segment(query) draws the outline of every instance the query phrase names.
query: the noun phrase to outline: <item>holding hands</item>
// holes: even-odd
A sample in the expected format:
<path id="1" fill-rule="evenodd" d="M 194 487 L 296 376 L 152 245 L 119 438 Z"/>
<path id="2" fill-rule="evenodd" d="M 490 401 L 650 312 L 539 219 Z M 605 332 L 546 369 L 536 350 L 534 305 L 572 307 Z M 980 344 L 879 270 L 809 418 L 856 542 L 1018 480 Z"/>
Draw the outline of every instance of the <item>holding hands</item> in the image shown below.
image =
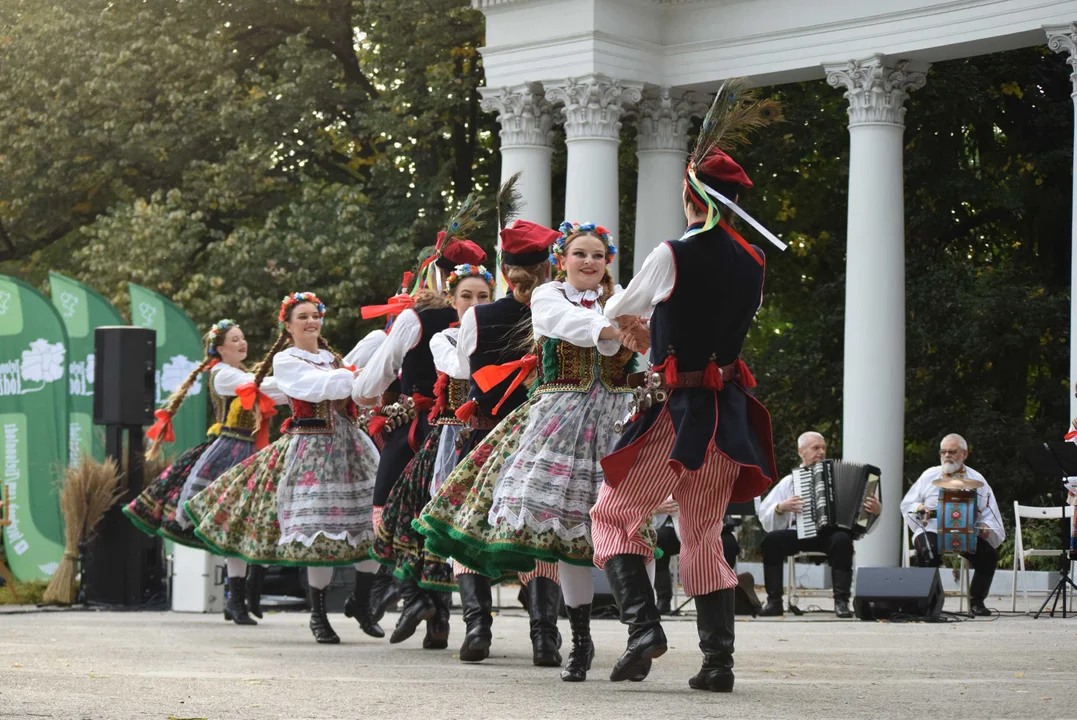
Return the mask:
<path id="1" fill-rule="evenodd" d="M 650 335 L 646 320 L 636 316 L 621 316 L 616 319 L 620 332 L 619 338 L 623 346 L 637 353 L 646 354 L 650 348 Z"/>

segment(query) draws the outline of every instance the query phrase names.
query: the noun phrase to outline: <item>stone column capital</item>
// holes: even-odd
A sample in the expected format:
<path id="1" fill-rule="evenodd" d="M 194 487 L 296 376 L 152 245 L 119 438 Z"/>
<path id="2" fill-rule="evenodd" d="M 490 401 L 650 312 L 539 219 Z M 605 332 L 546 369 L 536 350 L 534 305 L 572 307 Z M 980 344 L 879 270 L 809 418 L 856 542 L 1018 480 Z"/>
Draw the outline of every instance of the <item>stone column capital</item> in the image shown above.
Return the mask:
<path id="1" fill-rule="evenodd" d="M 862 61 L 850 61 L 844 64 L 824 66 L 828 84 L 836 88 L 845 88 L 844 97 L 849 100 L 849 127 L 870 124 L 884 124 L 904 126 L 905 109 L 904 104 L 910 90 L 924 87 L 926 83 L 926 73 L 930 65 L 899 61 L 889 66 L 883 56 L 877 55 Z"/>
<path id="2" fill-rule="evenodd" d="M 1048 48 L 1055 52 L 1068 52 L 1067 64 L 1071 67 L 1071 80 L 1073 87 L 1072 97 L 1077 101 L 1077 22 L 1069 25 L 1059 26 L 1049 26 L 1044 28 L 1048 38 Z"/>
<path id="3" fill-rule="evenodd" d="M 508 147 L 529 146 L 552 147 L 554 133 L 553 129 L 553 107 L 546 97 L 546 93 L 540 83 L 527 83 L 519 86 L 496 88 L 480 88 L 481 99 L 481 108 L 487 112 L 496 112 L 501 126 L 500 135 L 503 148 Z"/>
<path id="4" fill-rule="evenodd" d="M 673 151 L 686 153 L 689 140 L 688 131 L 693 118 L 705 115 L 709 106 L 704 97 L 695 93 L 678 91 L 665 87 L 647 90 L 638 107 L 638 122 L 637 137 L 638 151 Z"/>
<path id="5" fill-rule="evenodd" d="M 602 74 L 592 74 L 578 78 L 569 78 L 561 82 L 549 85 L 546 90 L 546 99 L 552 103 L 563 105 L 566 135 L 566 140 L 585 139 L 604 139 L 619 140 L 621 125 L 620 118 L 627 104 L 637 103 L 642 99 L 643 83 L 614 80 Z"/>

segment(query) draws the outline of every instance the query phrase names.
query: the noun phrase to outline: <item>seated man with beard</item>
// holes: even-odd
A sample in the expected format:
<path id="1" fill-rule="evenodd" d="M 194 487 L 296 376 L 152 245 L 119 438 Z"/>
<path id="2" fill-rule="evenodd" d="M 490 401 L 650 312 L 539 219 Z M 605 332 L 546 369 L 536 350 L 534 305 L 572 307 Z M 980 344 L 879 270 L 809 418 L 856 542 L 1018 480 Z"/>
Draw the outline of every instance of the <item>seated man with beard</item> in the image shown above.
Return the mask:
<path id="1" fill-rule="evenodd" d="M 943 558 L 938 551 L 937 520 L 935 516 L 940 488 L 932 483 L 937 480 L 949 478 L 966 478 L 984 482 L 977 490 L 976 524 L 980 529 L 975 553 L 965 554 L 975 571 L 969 588 L 970 602 L 969 616 L 987 616 L 991 614 L 984 604 L 998 563 L 998 548 L 1005 539 L 1005 532 L 995 496 L 983 476 L 964 464 L 969 454 L 967 442 L 959 434 L 948 434 L 940 443 L 941 464 L 924 471 L 905 496 L 901 503 L 902 516 L 913 531 L 918 563 L 921 567 L 940 567 Z"/>

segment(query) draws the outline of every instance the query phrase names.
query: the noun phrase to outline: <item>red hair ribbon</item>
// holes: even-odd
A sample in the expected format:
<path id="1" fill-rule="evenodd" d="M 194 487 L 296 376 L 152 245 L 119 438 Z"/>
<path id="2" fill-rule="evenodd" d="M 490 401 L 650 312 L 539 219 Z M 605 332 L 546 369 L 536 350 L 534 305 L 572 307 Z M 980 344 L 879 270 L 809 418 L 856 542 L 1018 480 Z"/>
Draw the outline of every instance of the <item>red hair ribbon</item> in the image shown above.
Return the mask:
<path id="1" fill-rule="evenodd" d="M 396 316 L 408 309 L 414 306 L 414 298 L 406 293 L 401 293 L 390 298 L 388 304 L 382 305 L 366 306 L 361 309 L 361 316 L 365 320 L 387 315 L 392 316 Z"/>
<path id="2" fill-rule="evenodd" d="M 401 286 L 406 293 L 409 286 L 410 286 L 414 278 L 414 274 L 410 271 L 404 271 L 402 279 Z"/>
<path id="3" fill-rule="evenodd" d="M 477 384 L 484 392 L 488 392 L 515 372 L 516 376 L 510 384 L 502 398 L 492 410 L 492 414 L 496 415 L 503 404 L 508 398 L 524 381 L 531 372 L 537 367 L 539 358 L 533 354 L 529 354 L 516 361 L 500 365 L 493 365 L 482 368 L 473 374 L 473 378 Z"/>
<path id="4" fill-rule="evenodd" d="M 259 450 L 267 446 L 269 438 L 269 424 L 264 420 L 277 414 L 275 403 L 271 398 L 256 387 L 254 383 L 250 382 L 237 387 L 236 394 L 243 408 L 248 411 L 252 411 L 256 403 L 264 421 L 260 423 L 255 440 L 255 448 Z"/>
<path id="5" fill-rule="evenodd" d="M 1064 440 L 1069 441 L 1077 438 L 1077 430 L 1071 430 L 1065 435 Z"/>
<path id="6" fill-rule="evenodd" d="M 156 442 L 173 443 L 175 439 L 172 422 L 172 416 L 166 409 L 158 409 L 154 414 L 157 420 L 146 433 L 146 437 Z"/>
<path id="7" fill-rule="evenodd" d="M 760 266 L 765 265 L 763 259 L 755 249 L 730 225 L 724 220 L 720 220 L 718 226 L 727 232 L 734 241 L 736 241 Z"/>

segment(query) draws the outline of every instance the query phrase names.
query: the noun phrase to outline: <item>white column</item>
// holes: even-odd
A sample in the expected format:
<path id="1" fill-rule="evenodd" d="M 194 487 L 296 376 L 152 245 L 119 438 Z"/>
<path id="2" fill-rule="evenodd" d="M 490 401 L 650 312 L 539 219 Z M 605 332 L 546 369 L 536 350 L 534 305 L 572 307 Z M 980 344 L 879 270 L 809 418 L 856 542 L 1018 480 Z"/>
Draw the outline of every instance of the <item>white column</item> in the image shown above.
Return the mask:
<path id="1" fill-rule="evenodd" d="M 618 149 L 620 141 L 621 116 L 626 104 L 638 102 L 642 96 L 643 83 L 617 81 L 599 74 L 570 79 L 547 87 L 546 96 L 551 102 L 564 104 L 567 153 L 567 171 L 565 219 L 582 222 L 592 221 L 606 227 L 612 234 L 615 242 L 620 246 L 619 221 Z M 612 268 L 615 279 L 617 275 L 615 264 Z"/>
<path id="2" fill-rule="evenodd" d="M 899 503 L 903 495 L 903 455 L 905 387 L 905 288 L 903 159 L 904 102 L 910 89 L 924 86 L 926 66 L 915 69 L 904 61 L 889 66 L 880 55 L 867 60 L 826 67 L 828 84 L 847 89 L 850 140 L 843 391 L 843 459 L 880 466 L 884 511 L 874 532 L 856 544 L 857 566 L 898 566 L 902 533 Z"/>
<path id="3" fill-rule="evenodd" d="M 500 125 L 501 151 L 501 184 L 517 172 L 522 172 L 517 184 L 524 202 L 518 213 L 518 218 L 549 226 L 553 225 L 551 166 L 553 130 L 553 112 L 540 83 L 529 83 L 520 86 L 500 88 L 480 88 L 482 109 L 487 112 L 497 112 Z M 504 295 L 506 286 L 498 268 L 498 295 Z M 496 188 L 488 194 L 487 201 L 492 203 Z"/>
<path id="4" fill-rule="evenodd" d="M 639 106 L 637 137 L 638 174 L 634 255 L 634 272 L 638 272 L 643 262 L 653 249 L 663 241 L 679 238 L 686 226 L 682 202 L 682 190 L 687 161 L 690 122 L 692 118 L 706 113 L 708 104 L 696 101 L 691 94 L 675 92 L 666 86 L 647 93 Z"/>
<path id="5" fill-rule="evenodd" d="M 1070 76 L 1073 86 L 1072 96 L 1075 108 L 1074 141 L 1073 152 L 1073 198 L 1071 203 L 1071 284 L 1069 381 L 1070 385 L 1070 412 L 1068 420 L 1077 417 L 1077 397 L 1074 393 L 1074 385 L 1077 381 L 1077 23 L 1064 26 L 1045 27 L 1048 38 L 1048 47 L 1054 52 L 1068 52 L 1067 62 L 1073 71 Z"/>

